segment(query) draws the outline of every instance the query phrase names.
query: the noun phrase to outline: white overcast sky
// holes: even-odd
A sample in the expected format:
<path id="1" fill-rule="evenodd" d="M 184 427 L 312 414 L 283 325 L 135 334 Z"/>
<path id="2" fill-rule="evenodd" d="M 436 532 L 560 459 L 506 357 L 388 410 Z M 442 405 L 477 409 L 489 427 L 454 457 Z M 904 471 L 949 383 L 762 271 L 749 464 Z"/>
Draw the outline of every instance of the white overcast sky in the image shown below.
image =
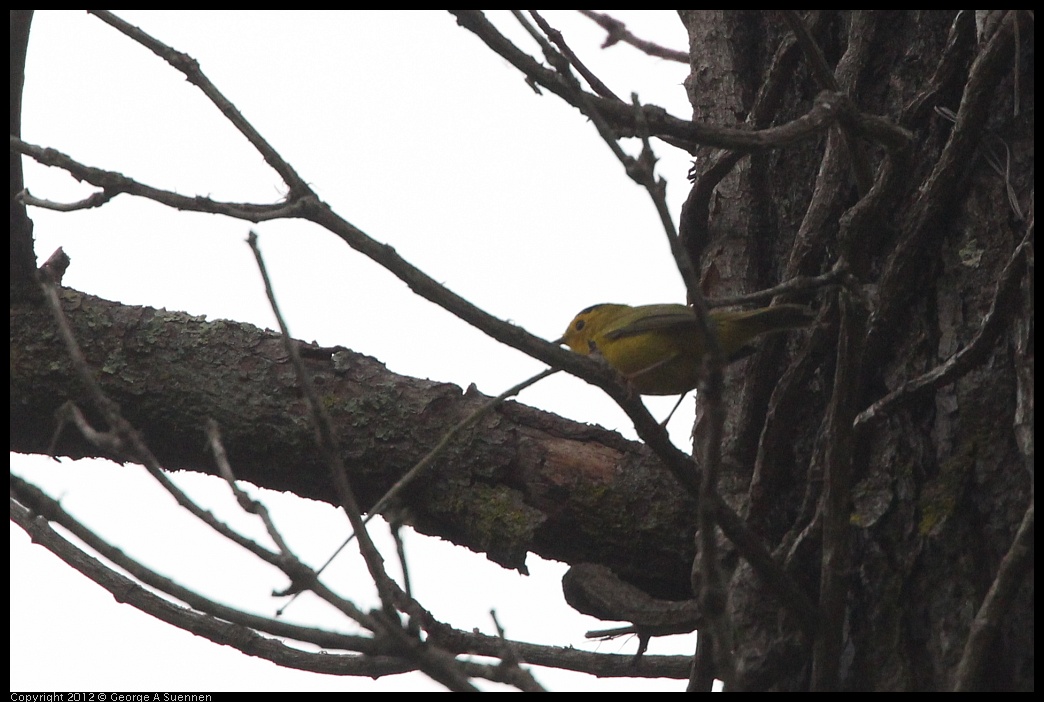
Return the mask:
<path id="1" fill-rule="evenodd" d="M 443 12 L 122 12 L 118 15 L 199 61 L 203 71 L 339 214 L 472 302 L 547 339 L 558 337 L 576 311 L 595 302 L 683 302 L 683 288 L 649 197 L 630 181 L 586 118 L 552 95 L 536 96 L 517 72 Z M 277 177 L 203 95 L 157 57 L 83 12 L 37 11 L 30 39 L 22 121 L 24 140 L 63 151 L 88 165 L 115 170 L 151 185 L 226 200 L 274 202 L 285 192 Z M 11 690 L 92 691 L 345 690 L 439 689 L 417 673 L 372 681 L 287 670 L 170 627 L 114 599 L 11 527 Z M 293 336 L 371 354 L 399 373 L 497 393 L 542 369 L 541 364 L 497 343 L 412 293 L 399 280 L 313 224 L 291 220 L 255 226 Z M 40 262 L 61 245 L 73 260 L 64 284 L 113 300 L 275 327 L 245 239 L 249 223 L 173 210 L 122 195 L 101 209 L 65 214 L 31 210 Z M 268 595 L 286 581 L 191 521 L 138 467 L 12 455 L 12 470 L 37 484 L 98 532 L 173 579 L 235 606 L 270 615 L 279 603 Z M 633 654 L 635 639 L 588 644 L 582 633 L 605 624 L 573 612 L 562 601 L 559 580 L 566 566 L 529 556 L 530 577 L 523 577 L 455 546 L 410 532 L 406 547 L 418 599 L 445 622 L 492 633 L 491 608 L 512 639 Z M 683 89 L 686 66 L 648 57 L 625 45 L 600 50 L 603 32 L 578 14 L 548 11 L 545 15 L 615 93 L 660 104 L 679 117 L 690 116 Z M 329 505 L 255 489 L 306 562 L 320 564 L 346 533 L 346 519 Z M 596 389 L 560 373 L 522 394 L 519 401 L 633 435 L 623 414 Z M 687 47 L 684 29 L 674 12 L 629 11 L 616 14 L 641 36 L 680 50 Z M 534 667 L 536 678 L 553 689 L 683 689 L 684 682 L 606 680 Z M 240 515 L 222 484 L 205 476 L 177 473 L 175 480 L 222 517 L 258 535 L 258 526 Z M 93 190 L 26 160 L 26 184 L 35 196 L 70 202 Z M 675 219 L 686 190 L 687 155 L 656 142 Z M 325 580 L 362 605 L 376 601 L 351 558 L 341 558 Z M 328 607 L 301 598 L 287 618 L 349 632 L 353 628 Z M 692 652 L 692 636 L 654 641 L 650 652 Z M 527 50 L 534 48 L 508 14 L 488 15 Z M 671 421 L 676 443 L 685 448 L 692 401 Z M 482 588 L 462 593 L 462 570 L 482 574 Z M 655 415 L 665 416 L 673 399 L 650 403 Z"/>

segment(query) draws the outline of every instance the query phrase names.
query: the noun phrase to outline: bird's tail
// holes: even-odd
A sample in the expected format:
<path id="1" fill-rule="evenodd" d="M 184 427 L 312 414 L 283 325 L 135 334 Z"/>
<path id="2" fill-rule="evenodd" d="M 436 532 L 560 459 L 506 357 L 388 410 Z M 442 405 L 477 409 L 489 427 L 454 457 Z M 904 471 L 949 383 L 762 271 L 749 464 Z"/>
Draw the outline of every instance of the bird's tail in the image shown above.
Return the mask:
<path id="1" fill-rule="evenodd" d="M 815 314 L 808 307 L 791 304 L 781 304 L 770 307 L 754 310 L 737 315 L 734 320 L 738 325 L 742 326 L 751 338 L 763 334 L 790 329 L 800 328 L 808 326 L 815 320 Z"/>
<path id="2" fill-rule="evenodd" d="M 749 354 L 753 349 L 750 343 L 756 336 L 808 326 L 814 321 L 815 315 L 811 309 L 800 305 L 782 304 L 775 306 L 730 314 L 724 321 L 720 322 L 717 330 L 729 362 L 737 360 Z"/>

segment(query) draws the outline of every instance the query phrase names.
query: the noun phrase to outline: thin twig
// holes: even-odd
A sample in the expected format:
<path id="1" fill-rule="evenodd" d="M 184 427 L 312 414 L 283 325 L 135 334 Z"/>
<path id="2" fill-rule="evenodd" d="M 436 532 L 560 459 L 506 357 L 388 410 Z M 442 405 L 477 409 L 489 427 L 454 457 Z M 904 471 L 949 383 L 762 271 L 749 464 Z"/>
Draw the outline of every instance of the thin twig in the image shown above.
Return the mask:
<path id="1" fill-rule="evenodd" d="M 553 27 L 536 11 L 529 12 L 541 29 L 559 49 L 569 62 L 600 97 L 619 100 L 615 93 L 584 64 L 566 42 L 561 32 Z"/>
<path id="2" fill-rule="evenodd" d="M 320 401 L 276 301 L 273 288 L 257 243 L 257 234 L 251 230 L 248 240 L 264 282 L 266 294 L 278 322 L 286 350 L 311 413 L 316 442 L 321 457 L 328 469 L 342 507 L 360 543 L 360 550 L 383 605 L 383 611 L 373 616 L 377 627 L 376 634 L 383 634 L 393 641 L 400 651 L 415 661 L 424 672 L 450 689 L 463 691 L 474 689 L 467 676 L 451 656 L 434 645 L 429 645 L 403 630 L 398 618 L 398 608 L 421 617 L 428 615 L 414 599 L 408 597 L 387 574 L 381 556 L 365 528 L 361 511 L 348 478 L 348 474 L 339 450 L 333 424 L 324 406 Z"/>
<path id="3" fill-rule="evenodd" d="M 341 457 L 333 424 L 318 396 L 279 308 L 264 261 L 258 246 L 256 232 L 250 231 L 247 241 L 253 253 L 263 280 L 266 294 L 279 326 L 286 351 L 311 414 L 316 443 L 323 461 L 329 470 L 335 490 L 348 519 L 359 536 L 362 554 L 386 610 L 394 612 L 397 602 L 396 589 L 383 567 L 383 560 L 365 529 L 360 509 L 349 482 L 346 468 Z"/>
<path id="4" fill-rule="evenodd" d="M 539 684 L 530 671 L 522 667 L 523 661 L 519 655 L 518 651 L 506 637 L 505 631 L 498 620 L 495 610 L 490 610 L 490 616 L 503 646 L 500 657 L 502 664 L 499 672 L 503 675 L 502 681 L 513 685 L 522 691 L 531 692 L 547 692 L 546 688 Z"/>
<path id="5" fill-rule="evenodd" d="M 306 654 L 296 649 L 276 648 L 272 656 L 266 650 L 254 651 L 252 647 L 267 645 L 267 640 L 247 630 L 235 630 L 231 640 L 216 640 L 284 666 L 332 674 L 367 676 L 388 675 L 416 669 L 416 665 L 390 655 L 394 651 L 371 636 L 355 636 L 292 624 L 243 612 L 210 600 L 144 567 L 94 533 L 64 511 L 59 503 L 12 473 L 9 477 L 12 491 L 11 519 L 31 535 L 33 539 L 131 605 L 152 614 L 152 600 L 130 598 L 127 593 L 147 592 L 136 583 L 94 561 L 48 526 L 48 520 L 59 524 L 92 549 L 142 582 L 220 620 L 217 634 L 227 636 L 229 623 L 328 649 L 318 654 Z M 633 670 L 633 656 L 580 651 L 574 649 L 508 640 L 509 644 L 531 664 L 550 666 L 602 676 L 685 678 L 688 657 L 676 655 L 646 655 L 641 669 Z M 432 619 L 425 623 L 435 641 L 458 653 L 497 657 L 506 641 L 500 637 L 455 629 Z M 461 663 L 469 675 L 498 681 L 499 676 L 483 664 Z M 358 651 L 365 656 L 342 656 L 330 653 L 329 649 Z M 366 627 L 369 615 L 359 612 L 359 622 Z M 169 607 L 169 602 L 157 597 L 154 604 Z M 87 562 L 87 571 L 78 566 Z"/>
<path id="6" fill-rule="evenodd" d="M 43 493 L 40 489 L 12 474 L 10 478 L 12 492 L 19 502 L 29 507 L 33 513 L 61 526 L 94 551 L 130 575 L 137 581 L 179 600 L 199 611 L 228 622 L 323 647 L 357 651 L 374 655 L 387 653 L 372 637 L 352 636 L 288 623 L 278 620 L 247 613 L 209 599 L 148 568 L 99 536 L 65 511 L 57 501 Z M 363 612 L 350 603 L 328 592 L 319 595 L 364 627 L 372 630 L 373 624 L 369 614 Z M 60 557 L 105 587 L 106 575 L 99 571 L 85 572 L 78 566 L 84 559 L 70 551 Z M 289 555 L 281 561 L 277 560 L 272 564 L 285 569 L 293 555 Z M 298 563 L 289 569 L 306 568 Z M 53 551 L 53 543 L 46 547 Z"/>
<path id="7" fill-rule="evenodd" d="M 648 105 L 641 108 L 652 133 L 661 138 L 673 138 L 675 145 L 694 153 L 701 145 L 735 149 L 746 152 L 773 149 L 816 137 L 838 118 L 828 101 L 818 101 L 807 113 L 786 124 L 755 131 L 723 127 L 670 116 L 660 107 Z M 558 71 L 546 68 L 507 39 L 478 11 L 451 11 L 461 25 L 474 33 L 492 49 L 516 67 L 533 83 L 554 93 L 586 114 L 584 101 L 592 101 L 601 113 L 623 137 L 634 135 L 637 129 L 632 109 L 626 104 L 587 93 L 577 93 Z M 894 127 L 885 121 L 860 115 L 852 123 L 859 133 L 880 131 L 886 137 Z"/>
<path id="8" fill-rule="evenodd" d="M 756 304 L 764 304 L 781 295 L 793 295 L 799 293 L 809 293 L 820 290 L 825 287 L 844 285 L 846 278 L 850 275 L 845 265 L 840 265 L 827 272 L 817 276 L 801 276 L 787 280 L 775 286 L 747 294 L 717 298 L 708 298 L 707 303 L 710 308 Z"/>
<path id="9" fill-rule="evenodd" d="M 586 10 L 577 10 L 583 15 L 594 21 L 608 32 L 602 47 L 604 49 L 621 42 L 628 44 L 651 56 L 686 64 L 690 61 L 688 51 L 680 51 L 664 47 L 650 41 L 641 39 L 629 31 L 623 22 L 607 14 Z"/>
<path id="10" fill-rule="evenodd" d="M 108 11 L 91 10 L 87 11 L 148 49 L 184 75 L 188 81 L 203 92 L 236 129 L 240 131 L 284 181 L 292 194 L 299 196 L 312 193 L 311 189 L 292 167 L 262 136 L 243 116 L 235 105 L 229 101 L 203 73 L 194 58 L 163 43 Z"/>
<path id="11" fill-rule="evenodd" d="M 69 212 L 95 208 L 103 206 L 119 194 L 119 191 L 109 190 L 94 193 L 81 200 L 68 203 L 63 203 L 33 197 L 27 188 L 16 195 L 16 201 L 28 206 L 59 212 Z"/>
<path id="12" fill-rule="evenodd" d="M 217 422 L 212 419 L 207 419 L 205 427 L 205 432 L 207 436 L 207 443 L 215 460 L 220 475 L 227 483 L 240 507 L 247 513 L 257 515 L 261 520 L 269 535 L 282 553 L 289 554 L 291 550 L 282 535 L 276 527 L 266 507 L 260 502 L 251 498 L 238 485 L 220 434 L 220 429 Z"/>
<path id="13" fill-rule="evenodd" d="M 201 196 L 187 196 L 141 183 L 118 172 L 90 167 L 55 149 L 42 147 L 11 136 L 10 141 L 11 150 L 29 156 L 43 165 L 61 168 L 77 179 L 101 188 L 102 192 L 90 196 L 87 200 L 107 201 L 122 193 L 139 196 L 178 210 L 219 214 L 251 222 L 297 217 L 305 205 L 317 199 L 311 194 L 276 204 L 264 204 L 224 202 Z M 49 209 L 77 208 L 58 204 Z M 33 200 L 37 203 L 49 202 L 42 200 Z"/>

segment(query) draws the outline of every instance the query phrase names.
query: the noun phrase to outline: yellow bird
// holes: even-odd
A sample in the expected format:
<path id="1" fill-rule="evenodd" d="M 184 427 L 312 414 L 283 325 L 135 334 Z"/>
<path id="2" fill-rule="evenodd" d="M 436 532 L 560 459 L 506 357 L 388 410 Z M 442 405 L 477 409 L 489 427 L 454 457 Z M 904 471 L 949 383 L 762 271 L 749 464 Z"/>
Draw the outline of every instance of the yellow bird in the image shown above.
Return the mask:
<path id="1" fill-rule="evenodd" d="M 682 304 L 660 304 L 637 306 L 618 304 L 599 304 L 583 309 L 573 320 L 559 342 L 584 355 L 598 353 L 642 395 L 673 395 L 686 393 L 697 385 L 707 344 L 699 331 L 694 310 Z M 746 311 L 711 310 L 708 316 L 714 325 L 727 363 L 747 355 L 750 341 L 763 334 L 808 326 L 814 318 L 812 311 L 803 306 L 786 304 Z"/>

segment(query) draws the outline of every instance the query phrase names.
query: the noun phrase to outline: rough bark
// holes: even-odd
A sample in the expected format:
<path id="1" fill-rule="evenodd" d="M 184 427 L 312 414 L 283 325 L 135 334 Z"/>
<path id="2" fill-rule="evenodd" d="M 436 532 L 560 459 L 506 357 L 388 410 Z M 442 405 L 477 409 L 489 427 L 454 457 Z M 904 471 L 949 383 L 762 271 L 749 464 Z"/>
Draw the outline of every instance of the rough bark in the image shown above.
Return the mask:
<path id="1" fill-rule="evenodd" d="M 856 279 L 870 317 L 854 414 L 951 357 L 975 338 L 1014 256 L 1022 292 L 998 299 L 1005 328 L 972 370 L 932 392 L 914 393 L 879 422 L 859 426 L 849 462 L 853 483 L 841 647 L 835 685 L 847 689 L 944 689 L 951 685 L 970 626 L 1031 500 L 1032 442 L 1024 442 L 1026 407 L 1032 407 L 1032 340 L 1032 263 L 1015 250 L 1032 230 L 1033 148 L 1032 104 L 1033 42 L 1024 23 L 1016 45 L 1013 16 L 990 15 L 985 36 L 966 12 L 813 13 L 804 18 L 838 85 L 860 110 L 887 118 L 912 131 L 915 140 L 898 173 L 877 144 L 857 143 L 871 167 L 875 190 L 862 200 L 850 153 L 836 131 L 817 142 L 741 158 L 708 198 L 691 197 L 682 229 L 709 296 L 750 292 L 795 275 L 824 272 L 843 257 Z M 823 420 L 832 395 L 839 316 L 831 295 L 824 295 L 822 327 L 789 367 L 781 351 L 770 349 L 751 358 L 746 371 L 729 375 L 722 493 L 758 529 L 812 595 L 819 595 L 822 513 L 814 508 L 820 496 L 830 425 Z M 785 54 L 788 29 L 781 14 L 747 12 L 681 12 L 690 35 L 692 73 L 688 85 L 695 120 L 755 128 L 792 119 L 808 110 L 822 86 L 810 73 L 808 56 Z M 744 688 L 805 689 L 810 682 L 811 642 L 795 633 L 744 564 L 733 562 L 731 602 Z M 1031 574 L 1011 602 L 978 683 L 984 690 L 1033 688 L 1033 587 Z M 988 166 L 986 152 L 1003 155 L 1010 148 L 1010 184 L 1028 223 L 1010 208 L 1004 178 Z M 935 112 L 936 107 L 962 110 L 978 122 L 965 145 L 954 143 L 955 125 Z M 696 161 L 697 189 L 710 179 L 711 150 Z M 988 97 L 968 98 L 988 72 Z M 880 195 L 868 222 L 863 205 Z"/>

